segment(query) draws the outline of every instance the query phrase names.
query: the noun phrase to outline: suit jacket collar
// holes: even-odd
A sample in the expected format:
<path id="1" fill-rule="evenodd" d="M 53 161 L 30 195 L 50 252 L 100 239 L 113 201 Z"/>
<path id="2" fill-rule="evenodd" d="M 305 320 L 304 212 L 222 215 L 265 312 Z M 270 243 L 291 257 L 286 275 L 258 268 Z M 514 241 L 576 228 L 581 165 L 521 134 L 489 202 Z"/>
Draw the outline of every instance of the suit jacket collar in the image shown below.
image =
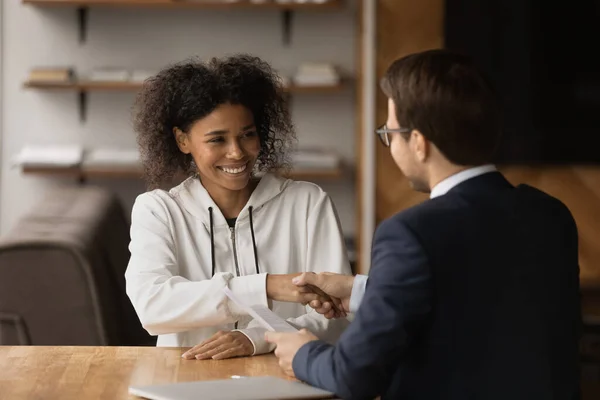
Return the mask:
<path id="1" fill-rule="evenodd" d="M 441 196 L 447 193 L 451 189 L 461 183 L 468 180 L 483 174 L 491 172 L 496 171 L 496 167 L 492 164 L 487 164 L 466 169 L 452 175 L 441 181 L 433 187 L 430 194 L 430 198 L 433 198 Z"/>
<path id="2" fill-rule="evenodd" d="M 480 175 L 465 181 L 457 185 L 448 191 L 448 194 L 453 193 L 463 193 L 474 194 L 483 193 L 498 190 L 515 188 L 498 170 Z"/>

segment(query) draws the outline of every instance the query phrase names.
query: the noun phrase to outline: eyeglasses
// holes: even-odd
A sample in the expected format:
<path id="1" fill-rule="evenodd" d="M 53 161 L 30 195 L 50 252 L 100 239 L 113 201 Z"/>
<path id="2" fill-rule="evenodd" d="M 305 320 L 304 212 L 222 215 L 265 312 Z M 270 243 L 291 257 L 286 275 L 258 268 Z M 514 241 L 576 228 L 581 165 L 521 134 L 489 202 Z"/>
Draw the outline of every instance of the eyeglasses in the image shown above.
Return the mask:
<path id="1" fill-rule="evenodd" d="M 409 133 L 413 130 L 412 129 L 406 128 L 392 129 L 388 129 L 386 123 L 379 128 L 375 130 L 375 132 L 378 136 L 380 140 L 385 147 L 389 147 L 390 145 L 390 139 L 389 134 L 392 133 Z"/>

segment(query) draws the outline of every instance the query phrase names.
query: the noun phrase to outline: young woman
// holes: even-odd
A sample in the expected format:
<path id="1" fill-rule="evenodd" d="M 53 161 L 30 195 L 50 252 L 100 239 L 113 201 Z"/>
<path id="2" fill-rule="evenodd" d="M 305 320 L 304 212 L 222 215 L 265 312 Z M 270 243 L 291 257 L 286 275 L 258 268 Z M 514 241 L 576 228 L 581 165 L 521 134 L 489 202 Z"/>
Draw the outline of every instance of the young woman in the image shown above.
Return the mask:
<path id="1" fill-rule="evenodd" d="M 347 320 L 329 320 L 301 304 L 328 299 L 291 284 L 292 277 L 306 271 L 327 271 L 350 274 L 349 263 L 336 211 L 328 195 L 316 185 L 282 178 L 272 173 L 286 167 L 287 151 L 296 136 L 285 105 L 280 80 L 268 64 L 256 57 L 242 55 L 206 62 L 191 61 L 168 67 L 145 83 L 136 103 L 134 124 L 148 183 L 153 190 L 138 196 L 133 207 L 130 244 L 131 258 L 126 272 L 127 292 L 145 329 L 151 334 L 159 335 L 157 345 L 191 347 L 184 358 L 216 359 L 265 353 L 274 350 L 264 339 L 265 330 L 228 299 L 223 290 L 226 286 L 245 303 L 266 305 L 297 328 L 305 328 L 327 341 L 335 341 L 347 324 Z M 180 172 L 190 175 L 184 182 L 168 191 L 158 189 Z"/>

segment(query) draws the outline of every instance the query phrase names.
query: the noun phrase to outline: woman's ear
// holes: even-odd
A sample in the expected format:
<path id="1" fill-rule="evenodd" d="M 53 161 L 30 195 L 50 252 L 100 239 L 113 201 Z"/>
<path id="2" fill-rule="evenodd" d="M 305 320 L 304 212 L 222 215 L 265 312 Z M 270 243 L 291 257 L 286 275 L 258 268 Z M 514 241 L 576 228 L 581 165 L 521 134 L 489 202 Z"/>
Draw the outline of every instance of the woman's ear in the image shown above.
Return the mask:
<path id="1" fill-rule="evenodd" d="M 173 133 L 178 147 L 182 153 L 186 154 L 190 154 L 189 143 L 189 138 L 187 134 L 180 129 L 176 127 L 173 128 Z"/>

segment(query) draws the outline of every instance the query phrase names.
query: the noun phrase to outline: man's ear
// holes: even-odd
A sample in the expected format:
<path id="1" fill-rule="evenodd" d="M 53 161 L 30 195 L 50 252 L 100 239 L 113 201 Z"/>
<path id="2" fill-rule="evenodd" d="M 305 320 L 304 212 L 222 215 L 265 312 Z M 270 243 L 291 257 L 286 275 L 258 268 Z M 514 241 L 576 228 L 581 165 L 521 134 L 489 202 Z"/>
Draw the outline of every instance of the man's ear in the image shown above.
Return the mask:
<path id="1" fill-rule="evenodd" d="M 173 133 L 178 147 L 182 153 L 186 154 L 190 154 L 189 143 L 189 139 L 188 134 L 187 134 L 180 129 L 176 127 L 173 128 Z"/>
<path id="2" fill-rule="evenodd" d="M 420 162 L 424 162 L 428 159 L 430 151 L 430 143 L 421 132 L 415 129 L 411 133 L 411 141 L 413 146 L 414 153 Z"/>

